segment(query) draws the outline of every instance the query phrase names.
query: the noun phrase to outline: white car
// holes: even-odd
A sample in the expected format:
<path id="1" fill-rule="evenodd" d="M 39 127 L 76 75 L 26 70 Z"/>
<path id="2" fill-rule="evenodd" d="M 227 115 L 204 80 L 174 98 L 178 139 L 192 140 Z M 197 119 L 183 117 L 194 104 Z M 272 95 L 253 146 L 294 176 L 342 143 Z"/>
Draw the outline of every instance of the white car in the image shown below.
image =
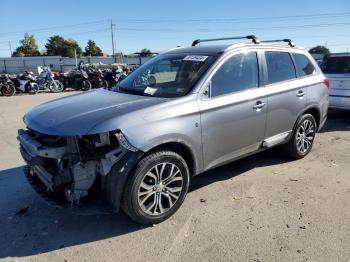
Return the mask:
<path id="1" fill-rule="evenodd" d="M 330 81 L 329 100 L 329 108 L 346 109 L 350 109 L 350 53 L 335 53 L 327 56 L 323 67 L 323 71 L 326 77 Z"/>

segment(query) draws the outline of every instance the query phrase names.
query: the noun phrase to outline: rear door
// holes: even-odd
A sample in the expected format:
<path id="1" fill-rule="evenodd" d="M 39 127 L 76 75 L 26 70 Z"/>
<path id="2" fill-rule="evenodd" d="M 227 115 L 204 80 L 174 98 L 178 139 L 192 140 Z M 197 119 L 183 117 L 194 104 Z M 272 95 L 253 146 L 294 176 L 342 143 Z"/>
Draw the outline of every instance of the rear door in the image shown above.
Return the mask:
<path id="1" fill-rule="evenodd" d="M 330 101 L 330 107 L 337 108 L 350 108 L 350 56 L 331 56 L 326 59 L 323 71 L 327 79 L 329 79 L 330 83 L 329 97 Z"/>
<path id="2" fill-rule="evenodd" d="M 283 142 L 291 132 L 296 121 L 301 112 L 305 110 L 306 104 L 307 90 L 303 81 L 297 81 L 297 75 L 292 56 L 289 52 L 281 51 L 265 51 L 265 71 L 266 91 L 268 95 L 268 108 L 265 139 L 265 146 L 271 146 Z"/>

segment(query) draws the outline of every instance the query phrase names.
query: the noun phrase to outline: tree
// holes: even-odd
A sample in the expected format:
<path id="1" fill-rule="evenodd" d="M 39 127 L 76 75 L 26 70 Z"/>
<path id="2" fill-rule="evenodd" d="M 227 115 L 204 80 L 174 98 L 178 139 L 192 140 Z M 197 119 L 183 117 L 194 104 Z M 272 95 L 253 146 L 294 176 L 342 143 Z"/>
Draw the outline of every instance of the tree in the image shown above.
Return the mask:
<path id="1" fill-rule="evenodd" d="M 101 56 L 103 55 L 102 50 L 98 47 L 94 41 L 90 40 L 88 40 L 87 47 L 86 45 L 84 55 L 87 56 Z"/>
<path id="2" fill-rule="evenodd" d="M 140 53 L 141 56 L 144 57 L 151 56 L 152 54 L 151 50 L 147 48 L 143 48 Z"/>
<path id="3" fill-rule="evenodd" d="M 28 33 L 25 33 L 24 37 L 21 41 L 20 39 L 20 46 L 16 48 L 16 49 L 12 55 L 13 56 L 36 56 L 40 55 L 40 53 L 38 49 L 38 44 L 37 46 L 36 41 L 33 35 L 29 35 Z"/>
<path id="4" fill-rule="evenodd" d="M 76 55 L 79 56 L 83 53 L 81 48 L 77 42 L 78 41 L 76 41 L 72 39 L 68 39 L 67 41 L 66 39 L 66 56 L 69 57 L 74 57 L 76 51 Z"/>
<path id="5" fill-rule="evenodd" d="M 321 54 L 328 55 L 330 54 L 330 50 L 327 47 L 319 45 L 317 46 L 316 46 L 310 49 L 309 52 L 309 53 L 314 54 Z"/>
<path id="6" fill-rule="evenodd" d="M 75 53 L 75 50 L 78 56 L 82 54 L 82 50 L 76 41 L 72 39 L 67 40 L 62 37 L 58 35 L 56 35 L 49 38 L 48 41 L 45 46 L 47 55 L 57 56 L 70 57 L 74 57 Z"/>

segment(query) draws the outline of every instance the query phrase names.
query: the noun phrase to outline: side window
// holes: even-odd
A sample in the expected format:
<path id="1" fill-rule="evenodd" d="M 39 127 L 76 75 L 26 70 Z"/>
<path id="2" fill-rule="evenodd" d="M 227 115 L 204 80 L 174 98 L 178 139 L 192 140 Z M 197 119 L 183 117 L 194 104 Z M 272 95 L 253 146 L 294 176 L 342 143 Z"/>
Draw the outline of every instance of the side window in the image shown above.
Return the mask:
<path id="1" fill-rule="evenodd" d="M 265 54 L 267 66 L 268 76 L 268 84 L 271 84 L 288 80 L 295 78 L 296 78 L 296 74 L 293 62 L 289 53 L 287 52 L 266 51 Z"/>
<path id="2" fill-rule="evenodd" d="M 228 59 L 218 70 L 214 75 L 211 80 L 211 96 L 213 97 L 231 93 L 241 91 L 247 89 L 258 87 L 259 80 L 258 65 L 257 56 L 256 52 L 250 52 L 248 53 L 243 53 L 235 55 Z"/>
<path id="3" fill-rule="evenodd" d="M 314 73 L 315 72 L 315 68 L 311 62 L 305 55 L 296 53 L 293 53 L 293 55 L 295 62 L 298 74 L 300 77 L 310 75 Z"/>

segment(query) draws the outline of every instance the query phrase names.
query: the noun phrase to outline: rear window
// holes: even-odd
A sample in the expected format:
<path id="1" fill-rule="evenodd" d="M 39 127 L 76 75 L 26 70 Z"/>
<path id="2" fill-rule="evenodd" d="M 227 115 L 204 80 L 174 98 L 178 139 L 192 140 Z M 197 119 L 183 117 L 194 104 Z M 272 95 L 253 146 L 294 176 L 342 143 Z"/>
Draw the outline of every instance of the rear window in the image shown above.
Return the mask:
<path id="1" fill-rule="evenodd" d="M 266 51 L 265 54 L 267 66 L 268 74 L 268 84 L 271 84 L 279 82 L 285 81 L 296 78 L 296 74 L 293 62 L 289 53 L 288 52 L 284 52 Z"/>
<path id="2" fill-rule="evenodd" d="M 304 76 L 311 75 L 315 72 L 315 68 L 311 62 L 305 55 L 301 54 L 293 53 L 294 60 L 296 65 L 297 73 L 298 71 L 298 76 L 302 77 Z"/>
<path id="3" fill-rule="evenodd" d="M 323 72 L 325 73 L 332 74 L 343 74 L 350 73 L 350 56 L 347 56 L 343 57 L 330 57 L 326 58 L 323 68 Z"/>

